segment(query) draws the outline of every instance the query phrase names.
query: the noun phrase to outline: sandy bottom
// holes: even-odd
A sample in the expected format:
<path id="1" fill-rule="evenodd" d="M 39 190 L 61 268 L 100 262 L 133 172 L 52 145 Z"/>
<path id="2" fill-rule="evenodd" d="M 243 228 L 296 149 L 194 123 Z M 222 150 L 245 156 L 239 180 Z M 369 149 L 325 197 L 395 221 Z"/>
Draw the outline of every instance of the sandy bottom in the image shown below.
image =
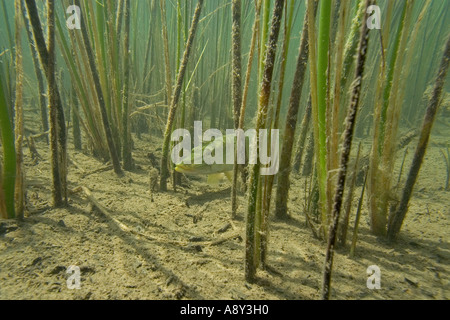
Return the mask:
<path id="1" fill-rule="evenodd" d="M 24 222 L 0 221 L 0 299 L 277 299 L 319 299 L 326 243 L 313 237 L 303 215 L 304 193 L 304 179 L 294 176 L 288 208 L 291 220 L 282 222 L 273 220 L 271 224 L 268 263 L 270 271 L 258 270 L 256 283 L 248 284 L 244 281 L 245 198 L 240 195 L 239 220 L 230 221 L 230 184 L 226 181 L 219 185 L 209 186 L 205 179 L 191 180 L 188 186 L 164 193 L 151 193 L 149 183 L 150 153 L 160 144 L 145 135 L 143 140 L 136 140 L 135 160 L 138 168 L 121 178 L 116 177 L 112 170 L 92 173 L 106 165 L 86 154 L 69 150 L 70 157 L 73 161 L 69 166 L 70 207 L 62 209 L 51 209 L 51 175 L 48 148 L 43 141 L 36 143 L 42 158 L 38 164 L 32 164 L 27 148 L 25 154 L 27 181 L 28 215 Z M 332 299 L 450 299 L 449 193 L 443 190 L 446 170 L 438 149 L 449 140 L 444 136 L 435 139 L 427 154 L 401 234 L 396 244 L 391 245 L 369 232 L 367 211 L 364 207 L 355 258 L 349 258 L 349 248 L 339 249 L 335 256 L 332 289 Z M 381 271 L 381 290 L 367 289 L 367 267 L 377 265 Z M 69 289 L 67 268 L 72 265 L 80 268 L 80 289 Z M 87 187 L 102 206 L 109 212 L 109 216 L 102 215 L 86 197 L 80 186 Z M 355 192 L 354 208 L 360 193 L 359 187 Z"/>

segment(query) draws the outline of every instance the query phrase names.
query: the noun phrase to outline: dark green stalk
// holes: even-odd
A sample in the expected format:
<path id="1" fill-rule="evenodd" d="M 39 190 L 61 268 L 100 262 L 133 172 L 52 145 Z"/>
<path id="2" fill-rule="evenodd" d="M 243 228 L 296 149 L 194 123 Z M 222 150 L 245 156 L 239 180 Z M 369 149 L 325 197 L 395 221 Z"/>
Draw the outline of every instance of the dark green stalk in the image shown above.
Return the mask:
<path id="1" fill-rule="evenodd" d="M 239 121 L 242 98 L 241 63 L 241 0 L 233 0 L 232 3 L 232 83 L 232 89 L 234 112 L 234 122 L 236 130 L 239 126 Z"/>
<path id="2" fill-rule="evenodd" d="M 331 273 L 332 271 L 334 250 L 337 234 L 338 225 L 344 190 L 347 171 L 347 167 L 351 149 L 354 129 L 358 110 L 365 64 L 369 39 L 369 30 L 366 23 L 362 23 L 361 36 L 358 54 L 355 77 L 350 104 L 346 120 L 346 127 L 344 133 L 343 149 L 342 150 L 336 190 L 335 191 L 332 218 L 332 223 L 329 230 L 329 235 L 327 248 L 324 267 L 322 291 L 322 299 L 328 300 L 330 296 Z M 366 13 L 369 6 L 372 5 L 374 0 L 366 0 L 365 5 Z M 364 21 L 367 21 L 368 16 L 367 12 Z"/>
<path id="3" fill-rule="evenodd" d="M 43 77 L 42 72 L 39 66 L 39 58 L 32 32 L 29 19 L 26 10 L 24 0 L 20 0 L 22 1 L 22 15 L 23 19 L 27 32 L 30 48 L 32 54 L 33 64 L 38 84 L 39 100 L 41 115 L 42 126 L 43 132 L 49 131 L 48 112 L 46 102 L 46 98 L 45 86 Z M 49 143 L 48 136 L 45 136 L 47 144 Z"/>
<path id="4" fill-rule="evenodd" d="M 47 14 L 48 32 L 47 36 L 48 60 L 47 78 L 49 106 L 50 114 L 50 136 L 52 156 L 53 184 L 53 191 L 54 205 L 57 207 L 64 205 L 63 195 L 62 172 L 63 168 L 61 166 L 59 151 L 59 144 L 57 139 L 59 130 L 57 122 L 58 113 L 56 93 L 53 91 L 56 86 L 56 69 L 55 65 L 56 63 L 55 44 L 54 11 L 55 5 L 54 0 L 47 0 Z"/>
<path id="5" fill-rule="evenodd" d="M 318 44 L 317 56 L 317 73 L 316 77 L 311 77 L 311 81 L 317 81 L 317 91 L 312 93 L 316 97 L 313 101 L 315 131 L 316 151 L 316 156 L 318 164 L 317 168 L 320 202 L 320 207 L 323 231 L 327 234 L 328 224 L 329 220 L 327 212 L 327 155 L 326 132 L 327 96 L 327 88 L 329 49 L 331 14 L 331 1 L 320 1 L 319 31 L 317 40 Z M 309 27 L 311 29 L 315 28 L 315 24 Z M 315 47 L 315 41 L 310 45 Z M 311 72 L 314 72 L 311 67 Z"/>
<path id="6" fill-rule="evenodd" d="M 260 40 L 259 45 L 260 45 L 259 54 L 260 54 L 259 59 L 259 74 L 258 83 L 260 84 L 262 81 L 262 77 L 263 73 L 267 47 L 266 46 L 267 41 L 270 15 L 270 11 L 271 1 L 269 0 L 259 0 L 262 1 L 263 7 L 263 12 L 262 27 Z"/>
<path id="7" fill-rule="evenodd" d="M 308 19 L 307 15 L 316 13 L 314 8 L 314 13 L 307 12 L 305 16 L 296 69 L 291 93 L 285 128 L 280 163 L 275 205 L 276 205 L 275 214 L 278 219 L 283 219 L 287 218 L 287 203 L 289 188 L 289 179 L 291 168 L 292 151 L 297 123 L 298 116 L 298 112 L 300 104 L 302 90 L 307 68 L 309 54 L 308 29 Z"/>
<path id="8" fill-rule="evenodd" d="M 287 64 L 292 25 L 294 9 L 294 0 L 291 0 L 289 6 L 287 2 L 285 4 L 284 35 L 282 50 L 280 54 L 282 62 L 280 68 L 280 73 L 278 85 L 278 93 L 273 124 L 271 124 L 272 120 L 273 119 L 269 118 L 266 125 L 267 128 L 279 129 L 279 119 L 281 107 L 283 92 L 286 69 Z M 268 223 L 272 197 L 272 192 L 275 175 L 264 177 L 261 220 L 260 235 L 260 259 L 262 268 L 265 268 L 268 249 L 267 247 L 269 234 Z M 269 134 L 268 145 L 271 145 L 272 136 L 270 132 Z M 270 115 L 274 114 L 270 109 L 269 114 Z"/>
<path id="9" fill-rule="evenodd" d="M 25 195 L 24 186 L 23 157 L 23 143 L 24 131 L 23 116 L 24 118 L 23 109 L 23 62 L 21 40 L 21 1 L 15 1 L 15 13 L 16 17 L 15 22 L 15 40 L 16 44 L 15 57 L 16 83 L 15 102 L 15 116 L 16 158 L 16 172 L 15 195 L 15 212 L 19 220 L 22 220 L 24 216 L 24 199 Z"/>
<path id="10" fill-rule="evenodd" d="M 101 116 L 111 158 L 113 165 L 114 170 L 117 175 L 122 175 L 123 173 L 122 169 L 121 169 L 117 152 L 113 139 L 112 133 L 107 114 L 103 93 L 99 77 L 95 59 L 90 42 L 85 21 L 82 14 L 80 18 L 81 22 L 81 29 L 83 40 L 88 58 L 95 87 L 101 113 Z M 81 7 L 80 4 L 80 0 L 75 0 L 75 4 Z"/>
<path id="11" fill-rule="evenodd" d="M 0 187 L 2 187 L 2 192 L 4 196 L 6 211 L 5 216 L 11 219 L 15 218 L 15 207 L 14 198 L 16 174 L 16 156 L 13 130 L 11 125 L 9 113 L 8 102 L 5 97 L 3 84 L 2 82 L 3 78 L 0 76 L 0 130 L 3 149 L 3 160 L 2 183 Z"/>
<path id="12" fill-rule="evenodd" d="M 239 124 L 242 100 L 242 84 L 241 75 L 242 71 L 241 62 L 241 0 L 233 0 L 232 3 L 232 87 L 233 105 L 234 125 L 235 129 L 239 129 Z M 232 205 L 232 218 L 236 218 L 237 204 L 237 191 L 238 169 L 239 165 L 237 163 L 237 150 L 235 150 L 232 191 L 231 193 Z"/>
<path id="13" fill-rule="evenodd" d="M 293 20 L 295 0 L 290 0 L 289 11 L 287 10 L 288 6 L 286 2 L 286 14 L 284 28 L 284 35 L 283 46 L 280 54 L 281 58 L 280 74 L 279 78 L 278 89 L 278 94 L 276 104 L 275 114 L 273 122 L 273 128 L 278 130 L 279 119 L 284 88 L 284 82 L 288 57 L 288 54 L 290 46 L 291 32 Z"/>
<path id="14" fill-rule="evenodd" d="M 436 113 L 441 101 L 441 96 L 449 66 L 450 58 L 450 36 L 447 41 L 444 53 L 437 78 L 434 86 L 433 93 L 428 105 L 424 120 L 422 125 L 422 129 L 416 149 L 411 167 L 399 205 L 394 213 L 389 218 L 387 234 L 390 241 L 393 241 L 396 237 L 400 230 L 408 209 L 408 204 L 418 175 L 420 170 L 427 147 L 432 127 L 435 119 Z"/>
<path id="15" fill-rule="evenodd" d="M 271 30 L 267 47 L 264 70 L 260 90 L 258 110 L 256 124 L 257 137 L 259 137 L 259 131 L 266 123 L 271 87 L 278 38 L 283 14 L 284 0 L 276 0 L 275 4 L 271 26 Z M 256 238 L 256 232 L 260 231 L 255 229 L 255 222 L 258 220 L 256 216 L 258 186 L 259 182 L 261 165 L 258 158 L 257 163 L 250 169 L 251 173 L 249 185 L 249 190 L 248 211 L 246 225 L 246 243 L 245 266 L 245 280 L 252 283 L 255 279 L 257 258 Z"/>
<path id="16" fill-rule="evenodd" d="M 177 3 L 177 46 L 176 65 L 176 73 L 177 71 L 178 73 L 181 60 L 181 36 L 183 24 L 182 20 L 181 5 L 181 0 L 178 0 Z"/>
<path id="17" fill-rule="evenodd" d="M 252 66 L 254 61 L 256 45 L 259 33 L 260 24 L 261 8 L 261 0 L 255 0 L 255 16 L 254 23 L 252 29 L 252 38 L 251 42 L 246 74 L 244 87 L 243 91 L 242 104 L 240 111 L 239 128 L 242 129 L 244 128 L 245 116 L 245 110 L 246 112 L 249 85 L 251 77 Z M 242 181 L 244 185 L 244 190 L 246 190 L 247 174 L 246 168 L 243 165 L 240 169 Z"/>
<path id="18" fill-rule="evenodd" d="M 63 110 L 62 103 L 55 77 L 55 69 L 54 65 L 55 61 L 54 44 L 54 2 L 50 0 L 47 3 L 48 36 L 49 42 L 47 48 L 38 12 L 35 1 L 31 0 L 25 0 L 26 5 L 32 28 L 35 42 L 39 55 L 39 59 L 46 75 L 47 81 L 50 116 L 50 144 L 52 155 L 53 194 L 54 206 L 62 206 L 67 204 L 67 148 L 66 129 Z"/>
<path id="19" fill-rule="evenodd" d="M 189 35 L 179 72 L 178 73 L 176 85 L 170 106 L 170 108 L 166 126 L 162 151 L 161 166 L 160 187 L 161 191 L 167 191 L 167 179 L 169 175 L 168 165 L 169 149 L 172 127 L 175 117 L 180 96 L 183 82 L 186 70 L 193 44 L 203 5 L 204 0 L 199 0 L 196 8 L 189 33 Z"/>
<path id="20" fill-rule="evenodd" d="M 167 101 L 169 104 L 172 100 L 172 78 L 170 64 L 170 50 L 169 46 L 168 37 L 166 17 L 166 13 L 165 0 L 160 0 L 161 21 L 162 23 L 162 36 L 164 47 L 164 53 L 165 79 L 166 89 Z"/>
<path id="21" fill-rule="evenodd" d="M 129 94 L 130 72 L 130 27 L 131 19 L 130 4 L 130 0 L 125 0 L 125 8 L 124 12 L 125 20 L 125 27 L 124 50 L 124 80 L 122 118 L 123 133 L 122 134 L 123 141 L 122 146 L 122 152 L 123 165 L 125 170 L 133 170 L 133 164 L 131 148 L 131 136 L 129 125 Z"/>

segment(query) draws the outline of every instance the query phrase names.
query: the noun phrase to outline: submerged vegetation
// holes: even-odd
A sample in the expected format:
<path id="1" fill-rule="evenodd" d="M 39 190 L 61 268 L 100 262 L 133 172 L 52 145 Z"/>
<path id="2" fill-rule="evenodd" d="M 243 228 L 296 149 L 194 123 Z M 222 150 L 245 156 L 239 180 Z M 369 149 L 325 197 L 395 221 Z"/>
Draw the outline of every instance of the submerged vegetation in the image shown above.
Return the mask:
<path id="1" fill-rule="evenodd" d="M 231 177 L 229 217 L 233 225 L 244 213 L 245 255 L 242 281 L 256 282 L 258 268 L 272 270 L 266 259 L 270 252 L 270 225 L 273 219 L 290 224 L 290 207 L 298 205 L 290 198 L 303 196 L 303 214 L 315 238 L 322 239 L 325 256 L 321 298 L 330 299 L 334 247 L 346 247 L 348 232 L 353 231 L 350 255 L 354 258 L 359 221 L 367 214 L 371 232 L 395 246 L 408 210 L 437 115 L 442 115 L 436 125 L 448 131 L 448 104 L 440 114 L 440 105 L 447 102 L 450 89 L 447 77 L 450 56 L 449 7 L 447 1 L 416 0 L 386 1 L 360 0 L 274 0 L 185 1 L 145 0 L 66 0 L 60 1 L 0 0 L 3 20 L 0 24 L 0 219 L 27 218 L 27 168 L 24 164 L 24 144 L 35 155 L 34 139 L 46 139 L 50 152 L 51 173 L 53 207 L 67 207 L 72 199 L 67 176 L 72 150 L 83 152 L 102 161 L 121 179 L 130 171 L 138 171 L 134 157 L 136 140 L 154 139 L 161 146 L 149 154 L 152 192 L 168 192 L 170 185 L 176 193 L 190 177 L 176 171 L 171 155 L 175 149 L 172 134 L 176 129 L 187 129 L 189 144 L 204 140 L 203 131 L 209 130 L 211 141 L 230 128 L 241 134 L 255 129 L 256 163 L 249 164 L 248 149 L 245 164 L 238 163 L 238 147 L 234 148 L 233 174 L 228 174 L 229 165 L 213 170 Z M 446 145 L 440 152 L 445 163 L 444 192 L 449 190 L 450 155 Z M 417 144 L 411 163 L 399 151 L 412 141 Z M 303 195 L 290 187 L 294 180 L 305 186 Z M 213 158 L 225 159 L 202 145 L 199 152 L 209 152 Z M 276 174 L 263 175 L 261 171 L 275 164 Z M 261 142 L 275 143 L 277 150 L 261 146 Z M 396 160 L 403 159 L 398 180 Z M 184 172 L 202 174 L 200 166 Z M 196 121 L 202 122 L 200 131 L 193 128 Z M 420 130 L 409 130 L 417 127 L 424 116 Z M 33 120 L 26 113 L 39 115 Z M 225 148 L 225 139 L 218 144 Z"/>

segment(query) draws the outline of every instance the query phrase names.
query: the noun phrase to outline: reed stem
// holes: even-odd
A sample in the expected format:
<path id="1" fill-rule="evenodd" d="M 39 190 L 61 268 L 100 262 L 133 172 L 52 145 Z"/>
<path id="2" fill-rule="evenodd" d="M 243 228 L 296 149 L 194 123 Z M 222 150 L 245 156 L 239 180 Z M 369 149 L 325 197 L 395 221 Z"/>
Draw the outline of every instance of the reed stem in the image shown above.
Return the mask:
<path id="1" fill-rule="evenodd" d="M 283 144 L 281 153 L 280 166 L 280 171 L 278 176 L 278 180 L 275 205 L 276 205 L 275 216 L 279 219 L 287 219 L 287 202 L 289 190 L 289 179 L 291 168 L 292 151 L 294 140 L 301 97 L 304 82 L 306 74 L 309 54 L 308 29 L 308 15 L 311 14 L 315 15 L 317 6 L 313 10 L 314 12 L 307 10 L 305 16 L 296 69 L 291 93 L 284 134 Z"/>
<path id="2" fill-rule="evenodd" d="M 39 103 L 41 114 L 42 127 L 42 131 L 45 132 L 49 131 L 48 112 L 46 102 L 46 94 L 44 81 L 42 72 L 39 66 L 39 58 L 32 32 L 29 19 L 26 10 L 24 0 L 21 0 L 22 17 L 27 31 L 27 35 L 33 61 L 33 64 L 38 84 L 39 99 Z M 44 136 L 48 145 L 49 143 L 48 136 Z"/>
<path id="3" fill-rule="evenodd" d="M 15 207 L 14 198 L 16 175 L 16 156 L 14 140 L 14 135 L 10 120 L 8 104 L 4 91 L 3 82 L 2 84 L 3 78 L 0 76 L 0 131 L 2 139 L 3 151 L 3 160 L 2 183 L 0 184 L 1 190 L 4 200 L 5 211 L 2 211 L 2 217 L 11 219 L 15 218 Z"/>
<path id="4" fill-rule="evenodd" d="M 171 138 L 172 127 L 175 117 L 180 96 L 183 82 L 186 70 L 193 44 L 203 5 L 204 0 L 199 0 L 196 7 L 184 53 L 181 65 L 178 74 L 175 89 L 170 106 L 170 108 L 165 131 L 162 152 L 160 174 L 160 191 L 167 191 L 167 179 L 169 175 L 168 161 L 170 140 Z"/>
<path id="5" fill-rule="evenodd" d="M 332 218 L 332 223 L 330 227 L 326 254 L 324 268 L 322 290 L 322 299 L 327 300 L 330 298 L 331 275 L 332 271 L 334 251 L 337 235 L 338 225 L 344 190 L 347 171 L 348 162 L 352 145 L 353 135 L 358 110 L 363 78 L 369 38 L 369 30 L 366 23 L 362 23 L 361 34 L 355 77 L 353 84 L 351 99 L 346 120 L 346 127 L 344 133 L 344 138 L 336 190 L 335 191 Z M 366 11 L 369 6 L 373 4 L 374 0 L 366 0 L 365 5 Z M 367 21 L 368 15 L 367 12 L 364 21 Z"/>
<path id="6" fill-rule="evenodd" d="M 233 105 L 234 125 L 235 129 L 239 128 L 240 115 L 242 104 L 242 85 L 241 74 L 242 70 L 241 65 L 241 0 L 233 0 L 232 3 L 232 87 Z M 237 204 L 237 191 L 238 169 L 239 165 L 237 163 L 237 148 L 235 148 L 232 190 L 231 196 L 232 208 L 232 218 L 236 218 Z"/>
<path id="7" fill-rule="evenodd" d="M 124 70 L 123 98 L 122 117 L 122 125 L 123 129 L 122 136 L 123 141 L 122 146 L 122 152 L 123 166 L 125 170 L 132 170 L 134 166 L 133 165 L 132 153 L 131 148 L 131 135 L 129 125 L 129 96 L 130 74 L 130 49 L 130 27 L 131 19 L 130 4 L 130 0 L 125 0 L 124 16 L 125 18 L 124 58 L 123 66 Z"/>
<path id="8" fill-rule="evenodd" d="M 23 64 L 21 40 L 21 0 L 15 0 L 15 13 L 16 17 L 15 22 L 15 40 L 16 44 L 15 57 L 16 81 L 15 104 L 15 113 L 16 161 L 16 172 L 15 195 L 15 213 L 18 219 L 22 220 L 24 216 L 24 210 L 25 200 L 23 158 L 23 139 L 24 135 L 23 112 Z"/>
<path id="9" fill-rule="evenodd" d="M 119 176 L 124 175 L 120 164 L 116 147 L 114 142 L 110 125 L 108 118 L 104 97 L 102 87 L 101 87 L 99 75 L 95 60 L 94 54 L 90 43 L 89 36 L 87 32 L 87 27 L 82 14 L 80 18 L 81 26 L 81 31 L 84 44 L 85 48 L 88 58 L 93 80 L 100 109 L 103 126 L 105 133 L 107 141 L 109 151 L 111 159 L 113 166 L 114 172 Z M 80 4 L 80 0 L 75 0 L 75 4 L 81 8 Z"/>
<path id="10" fill-rule="evenodd" d="M 53 194 L 53 198 L 54 206 L 59 207 L 67 204 L 67 146 L 66 129 L 64 115 L 61 98 L 55 77 L 55 41 L 54 24 L 55 20 L 54 9 L 54 1 L 50 0 L 47 1 L 48 38 L 48 50 L 44 37 L 38 12 L 35 1 L 31 0 L 25 0 L 26 5 L 32 28 L 35 42 L 39 55 L 39 59 L 46 75 L 47 81 L 48 97 L 50 116 L 50 145 L 52 156 Z"/>
<path id="11" fill-rule="evenodd" d="M 256 123 L 256 129 L 258 139 L 259 137 L 259 131 L 265 127 L 271 90 L 271 85 L 274 68 L 275 57 L 277 48 L 277 44 L 283 12 L 284 4 L 284 0 L 276 0 L 274 7 L 270 34 L 268 42 L 260 91 L 258 109 Z M 258 158 L 257 164 L 253 165 L 250 171 L 248 210 L 246 222 L 246 239 L 245 262 L 245 280 L 252 283 L 255 279 L 258 252 L 259 248 L 256 247 L 256 233 L 260 231 L 256 229 L 256 222 L 261 219 L 257 217 L 257 210 L 258 188 L 260 177 L 260 171 L 261 165 Z"/>

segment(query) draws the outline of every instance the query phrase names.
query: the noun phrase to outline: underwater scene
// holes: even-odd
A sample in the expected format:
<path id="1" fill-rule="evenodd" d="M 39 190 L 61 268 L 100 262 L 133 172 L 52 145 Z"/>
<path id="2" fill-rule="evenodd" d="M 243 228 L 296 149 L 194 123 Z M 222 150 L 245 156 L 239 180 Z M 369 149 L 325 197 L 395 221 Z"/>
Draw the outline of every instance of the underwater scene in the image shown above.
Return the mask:
<path id="1" fill-rule="evenodd" d="M 49 0 L 0 0 L 0 300 L 235 300 L 450 300 L 450 57 L 450 0 Z M 187 307 L 177 313 L 198 315 L 205 310 Z"/>

